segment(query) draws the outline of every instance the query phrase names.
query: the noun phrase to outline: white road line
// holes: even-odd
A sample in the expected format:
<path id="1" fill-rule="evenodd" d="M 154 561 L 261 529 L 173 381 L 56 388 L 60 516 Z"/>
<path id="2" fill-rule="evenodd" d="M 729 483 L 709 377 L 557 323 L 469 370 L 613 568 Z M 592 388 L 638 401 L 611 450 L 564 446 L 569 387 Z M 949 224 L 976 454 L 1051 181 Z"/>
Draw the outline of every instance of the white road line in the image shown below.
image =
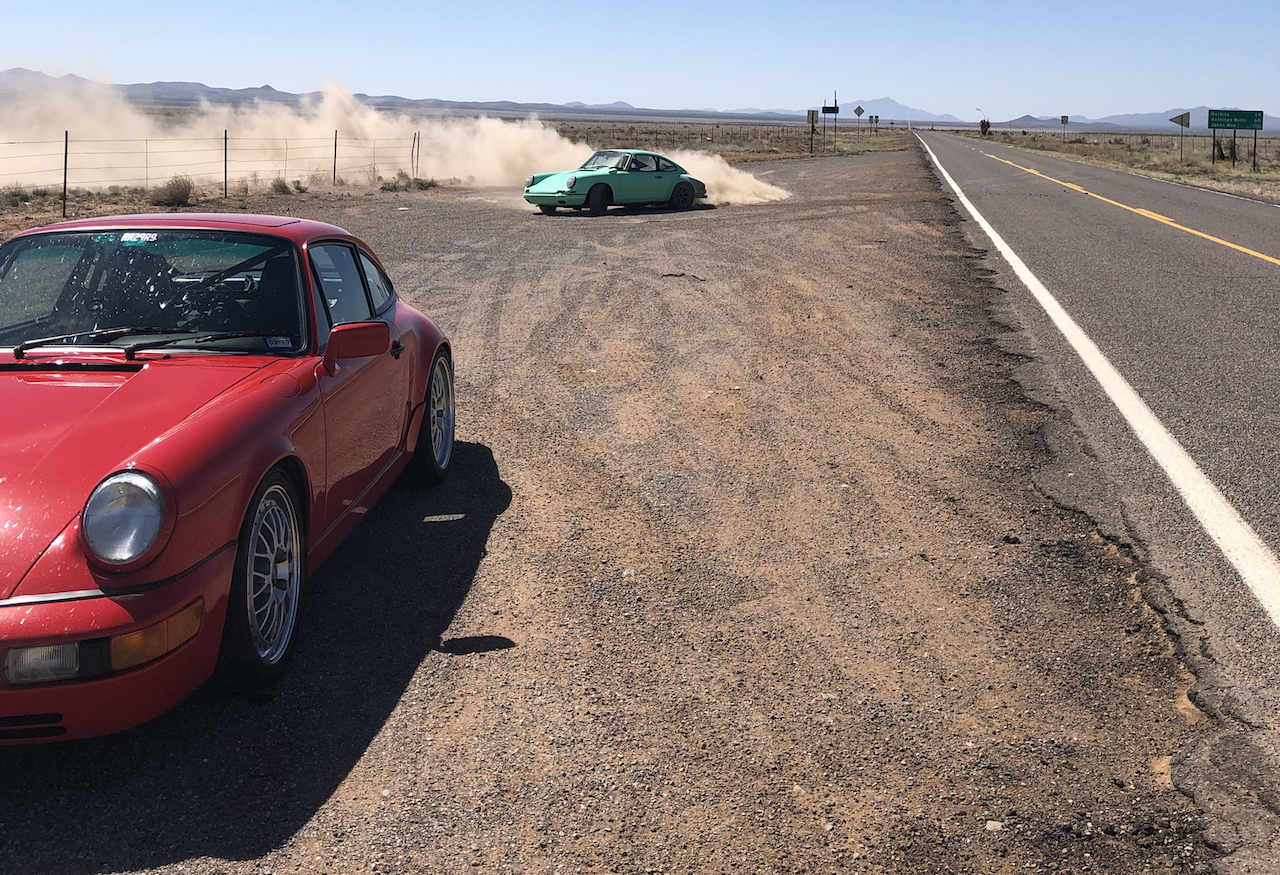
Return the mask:
<path id="1" fill-rule="evenodd" d="M 1012 249 L 978 211 L 921 137 L 922 144 L 941 174 L 965 208 L 987 235 L 1099 383 L 1147 450 L 1164 471 L 1202 527 L 1243 579 L 1275 625 L 1280 629 L 1280 561 L 1207 477 L 1141 398 Z"/>

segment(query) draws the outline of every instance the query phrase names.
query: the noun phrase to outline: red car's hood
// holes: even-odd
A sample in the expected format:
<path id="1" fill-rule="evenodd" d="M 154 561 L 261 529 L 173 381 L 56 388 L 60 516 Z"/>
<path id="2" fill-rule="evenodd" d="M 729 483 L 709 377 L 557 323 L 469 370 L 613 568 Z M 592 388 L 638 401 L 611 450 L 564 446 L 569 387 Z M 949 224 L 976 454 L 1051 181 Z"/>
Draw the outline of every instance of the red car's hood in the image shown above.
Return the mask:
<path id="1" fill-rule="evenodd" d="M 77 371 L 66 368 L 0 370 L 0 493 L 0 600 L 9 596 L 32 565 L 82 508 L 93 488 L 139 451 L 221 393 L 259 368 L 261 363 L 240 363 L 224 360 L 214 364 L 169 361 L 144 365 L 140 370 Z"/>

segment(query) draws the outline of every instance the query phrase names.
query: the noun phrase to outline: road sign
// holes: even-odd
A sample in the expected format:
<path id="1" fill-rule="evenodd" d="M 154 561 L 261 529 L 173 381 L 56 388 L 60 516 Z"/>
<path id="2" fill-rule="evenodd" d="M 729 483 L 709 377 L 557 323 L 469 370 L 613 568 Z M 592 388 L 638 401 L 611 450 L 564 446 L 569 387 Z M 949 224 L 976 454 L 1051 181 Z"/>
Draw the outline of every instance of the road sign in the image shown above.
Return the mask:
<path id="1" fill-rule="evenodd" d="M 1261 130 L 1263 126 L 1263 111 L 1213 110 L 1209 110 L 1208 128 L 1215 130 Z"/>
<path id="2" fill-rule="evenodd" d="M 864 114 L 865 110 L 860 106 L 855 107 L 854 112 L 856 116 L 860 117 Z"/>
<path id="3" fill-rule="evenodd" d="M 1190 112 L 1185 112 L 1180 115 L 1170 118 L 1169 121 L 1177 124 L 1184 128 L 1189 127 L 1190 125 Z"/>
<path id="4" fill-rule="evenodd" d="M 1069 115 L 1061 115 L 1061 124 L 1065 126 L 1069 123 Z"/>
<path id="5" fill-rule="evenodd" d="M 811 110 L 813 109 L 807 111 L 807 116 L 809 124 L 816 124 L 819 114 L 817 110 Z"/>
<path id="6" fill-rule="evenodd" d="M 822 113 L 832 115 L 838 115 L 839 111 L 839 106 L 822 106 Z"/>

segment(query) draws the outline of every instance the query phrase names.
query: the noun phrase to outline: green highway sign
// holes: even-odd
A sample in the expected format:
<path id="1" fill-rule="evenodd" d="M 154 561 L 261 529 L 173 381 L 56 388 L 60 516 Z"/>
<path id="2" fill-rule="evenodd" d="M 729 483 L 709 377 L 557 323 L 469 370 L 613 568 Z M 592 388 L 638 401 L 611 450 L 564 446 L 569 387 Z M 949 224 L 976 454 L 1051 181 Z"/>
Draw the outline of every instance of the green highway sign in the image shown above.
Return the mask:
<path id="1" fill-rule="evenodd" d="M 1261 130 L 1263 126 L 1263 111 L 1213 110 L 1209 110 L 1208 119 L 1208 128 L 1216 130 Z"/>

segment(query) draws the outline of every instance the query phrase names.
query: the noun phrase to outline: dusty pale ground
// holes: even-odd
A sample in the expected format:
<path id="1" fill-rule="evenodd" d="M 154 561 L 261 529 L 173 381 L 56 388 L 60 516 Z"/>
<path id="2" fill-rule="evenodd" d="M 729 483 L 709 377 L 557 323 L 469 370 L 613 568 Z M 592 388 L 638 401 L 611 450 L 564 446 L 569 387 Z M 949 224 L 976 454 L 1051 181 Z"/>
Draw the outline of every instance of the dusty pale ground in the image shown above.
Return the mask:
<path id="1" fill-rule="evenodd" d="M 1050 461 L 1040 433 L 1058 414 L 1023 398 L 988 311 L 994 293 L 919 152 L 757 165 L 754 172 L 796 194 L 784 203 L 672 213 L 659 210 L 542 216 L 510 192 L 452 190 L 344 197 L 318 193 L 258 201 L 252 209 L 329 219 L 366 238 L 382 256 L 401 294 L 438 320 L 456 343 L 460 443 L 452 481 L 434 491 L 393 490 L 314 579 L 296 662 L 269 702 L 239 702 L 209 689 L 142 730 L 87 744 L 0 751 L 0 868 L 5 872 L 967 873 L 1209 871 L 1218 852 L 1201 841 L 1199 813 L 1169 782 L 1171 756 L 1208 722 L 1185 698 L 1191 680 L 1143 596 L 1144 573 L 1130 551 L 1034 489 L 1033 474 Z"/>

